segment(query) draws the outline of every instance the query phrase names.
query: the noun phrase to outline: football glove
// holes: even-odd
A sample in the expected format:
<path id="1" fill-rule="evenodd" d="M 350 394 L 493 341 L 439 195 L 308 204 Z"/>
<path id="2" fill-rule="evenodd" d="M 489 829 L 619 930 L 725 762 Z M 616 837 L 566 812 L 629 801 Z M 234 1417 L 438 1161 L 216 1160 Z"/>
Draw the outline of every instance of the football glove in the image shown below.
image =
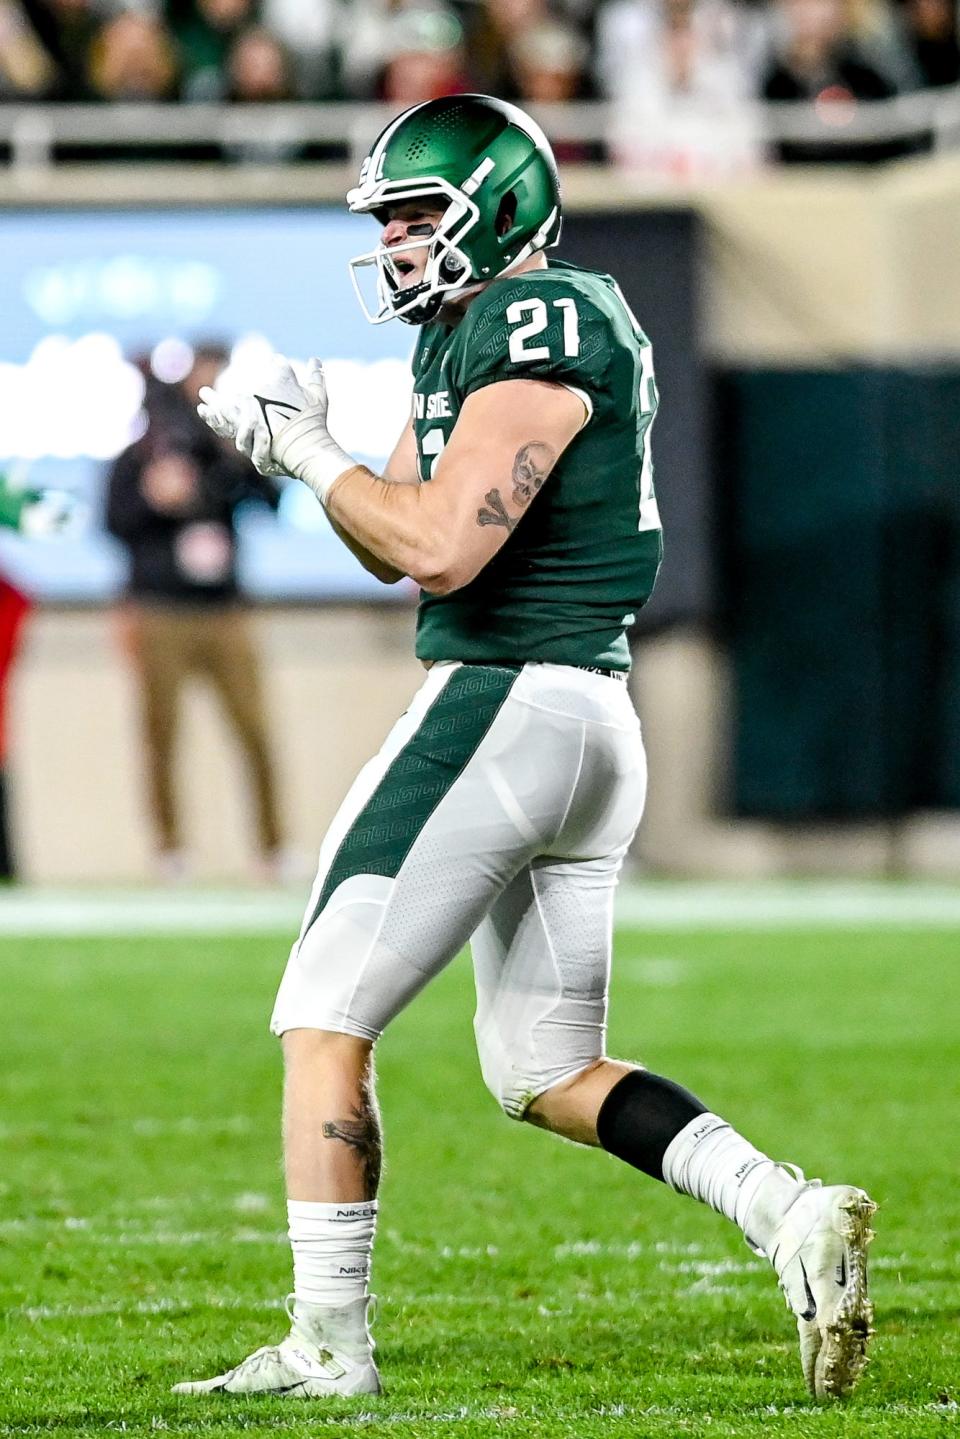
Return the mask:
<path id="1" fill-rule="evenodd" d="M 275 354 L 251 380 L 249 392 L 233 397 L 223 396 L 205 387 L 200 393 L 199 414 L 216 434 L 233 437 L 237 450 L 249 457 L 262 475 L 291 475 L 305 481 L 323 503 L 336 478 L 357 464 L 331 437 L 327 429 L 328 397 L 321 362 L 315 358 L 308 360 L 306 380 L 301 383 L 288 360 Z"/>
<path id="2" fill-rule="evenodd" d="M 239 404 L 226 394 L 204 385 L 199 391 L 198 415 L 219 438 L 234 442 L 239 422 Z"/>

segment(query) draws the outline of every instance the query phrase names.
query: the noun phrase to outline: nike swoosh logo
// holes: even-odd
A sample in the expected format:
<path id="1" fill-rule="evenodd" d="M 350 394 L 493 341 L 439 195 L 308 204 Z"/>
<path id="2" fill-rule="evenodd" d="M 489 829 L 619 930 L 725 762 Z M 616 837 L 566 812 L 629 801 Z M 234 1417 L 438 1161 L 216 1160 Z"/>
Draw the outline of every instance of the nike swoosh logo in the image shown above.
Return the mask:
<path id="1" fill-rule="evenodd" d="M 809 1284 L 807 1273 L 801 1257 L 799 1261 L 803 1278 L 807 1301 L 807 1308 L 801 1317 L 805 1320 L 809 1321 L 815 1319 L 817 1312 L 817 1305 Z"/>
<path id="2" fill-rule="evenodd" d="M 255 394 L 254 397 L 261 409 L 271 440 L 275 437 L 271 427 L 268 406 L 286 412 L 283 416 L 284 423 L 294 415 L 300 413 L 299 407 L 290 403 L 268 398 Z"/>

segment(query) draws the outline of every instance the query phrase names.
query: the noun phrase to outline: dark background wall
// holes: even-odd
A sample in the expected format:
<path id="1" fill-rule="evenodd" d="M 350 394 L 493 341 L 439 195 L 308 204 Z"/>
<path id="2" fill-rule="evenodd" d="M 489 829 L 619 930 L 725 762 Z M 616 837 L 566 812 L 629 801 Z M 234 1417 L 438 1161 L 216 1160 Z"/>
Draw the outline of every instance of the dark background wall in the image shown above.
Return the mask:
<path id="1" fill-rule="evenodd" d="M 960 804 L 960 369 L 885 369 L 864 367 L 825 371 L 738 371 L 718 380 L 718 511 L 724 559 L 719 594 L 734 671 L 736 707 L 733 741 L 735 806 L 741 814 L 789 819 L 879 817 Z"/>
<path id="2" fill-rule="evenodd" d="M 683 623 L 709 628 L 730 654 L 734 691 L 731 805 L 741 815 L 792 821 L 886 817 L 919 808 L 960 807 L 960 367 L 843 366 L 827 369 L 712 369 L 705 356 L 699 300 L 704 261 L 702 221 L 689 210 L 576 214 L 567 221 L 560 252 L 567 258 L 614 274 L 653 344 L 661 403 L 653 434 L 656 486 L 665 530 L 665 561 L 654 597 L 640 618 L 639 635 Z"/>
<path id="3" fill-rule="evenodd" d="M 665 558 L 655 593 L 638 620 L 639 634 L 672 624 L 703 622 L 710 617 L 712 601 L 712 485 L 709 454 L 709 377 L 701 343 L 700 292 L 702 228 L 700 218 L 690 210 L 578 213 L 566 219 L 559 252 L 565 259 L 613 274 L 652 344 L 660 405 L 653 432 L 655 484 L 665 535 Z"/>

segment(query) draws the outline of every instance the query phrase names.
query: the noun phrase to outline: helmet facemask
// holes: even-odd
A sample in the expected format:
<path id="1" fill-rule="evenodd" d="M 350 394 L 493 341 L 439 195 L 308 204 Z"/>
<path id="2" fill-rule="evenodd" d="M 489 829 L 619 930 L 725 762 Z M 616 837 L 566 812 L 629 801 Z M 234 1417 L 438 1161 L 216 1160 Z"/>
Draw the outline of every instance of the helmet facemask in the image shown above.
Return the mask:
<path id="1" fill-rule="evenodd" d="M 358 185 L 346 195 L 351 213 L 372 213 L 385 224 L 393 206 L 408 201 L 432 202 L 444 212 L 433 236 L 424 241 L 416 234 L 395 247 L 382 245 L 350 262 L 352 279 L 366 317 L 375 324 L 396 317 L 421 325 L 435 317 L 445 301 L 466 295 L 513 270 L 534 252 L 557 244 L 561 220 L 559 182 L 548 140 L 533 120 L 516 107 L 487 95 L 456 95 L 412 106 L 383 129 L 362 165 Z M 422 245 L 425 252 L 424 275 L 410 284 L 390 256 Z M 357 281 L 375 275 L 375 284 L 366 284 L 366 299 Z"/>
<path id="2" fill-rule="evenodd" d="M 459 246 L 478 222 L 479 209 L 466 194 L 440 177 L 415 182 L 380 182 L 372 195 L 363 197 L 362 212 L 372 213 L 385 224 L 387 207 L 408 201 L 442 199 L 448 202 L 434 232 L 429 237 L 407 239 L 391 247 L 380 243 L 375 249 L 350 260 L 350 272 L 361 307 L 370 323 L 378 324 L 397 317 L 420 326 L 435 317 L 445 299 L 453 298 L 476 280 L 469 258 Z M 412 285 L 396 266 L 396 255 L 424 250 L 428 253 L 422 278 Z M 371 305 L 371 287 L 361 282 L 360 272 L 373 267 L 376 273 L 375 303 Z M 354 212 L 361 212 L 360 203 L 351 203 Z"/>

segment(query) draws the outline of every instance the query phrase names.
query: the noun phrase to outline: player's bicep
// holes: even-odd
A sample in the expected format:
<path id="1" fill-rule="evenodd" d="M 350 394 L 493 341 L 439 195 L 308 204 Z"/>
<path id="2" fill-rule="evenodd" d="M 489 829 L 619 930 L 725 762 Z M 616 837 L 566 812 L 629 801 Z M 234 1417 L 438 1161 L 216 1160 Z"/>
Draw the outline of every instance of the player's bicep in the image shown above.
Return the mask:
<path id="1" fill-rule="evenodd" d="M 540 380 L 509 380 L 488 385 L 469 396 L 439 460 L 429 487 L 442 502 L 448 530 L 449 560 L 444 588 L 455 589 L 469 582 L 492 559 L 521 520 L 558 461 L 587 419 L 584 399 L 563 385 Z"/>
<path id="2" fill-rule="evenodd" d="M 412 419 L 407 422 L 383 471 L 383 477 L 394 483 L 419 484 L 418 456 Z"/>

